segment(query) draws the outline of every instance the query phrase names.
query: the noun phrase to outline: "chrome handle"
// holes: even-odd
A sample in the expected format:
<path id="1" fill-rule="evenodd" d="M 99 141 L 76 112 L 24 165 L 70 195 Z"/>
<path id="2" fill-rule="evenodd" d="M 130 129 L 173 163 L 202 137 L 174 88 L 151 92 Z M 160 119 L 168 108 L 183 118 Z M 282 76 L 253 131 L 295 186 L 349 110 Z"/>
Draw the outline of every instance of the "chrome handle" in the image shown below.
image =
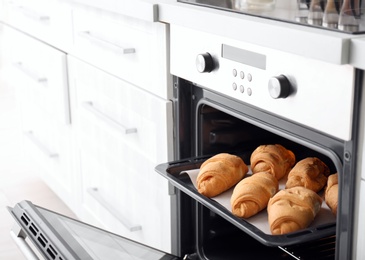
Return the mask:
<path id="1" fill-rule="evenodd" d="M 98 190 L 98 188 L 92 187 L 93 188 L 88 188 L 87 191 L 94 199 L 108 211 L 125 226 L 125 228 L 129 230 L 131 232 L 142 230 L 142 226 L 140 225 L 135 225 L 131 224 L 129 220 L 128 220 L 123 216 L 103 198 L 100 194 Z"/>
<path id="2" fill-rule="evenodd" d="M 80 36 L 87 39 L 91 42 L 113 50 L 123 54 L 128 54 L 135 53 L 135 49 L 133 48 L 125 48 L 121 46 L 116 43 L 111 42 L 107 40 L 97 36 L 93 34 L 89 31 L 82 31 L 78 33 L 79 35 Z"/>
<path id="3" fill-rule="evenodd" d="M 47 78 L 45 77 L 39 76 L 37 73 L 26 66 L 21 62 L 17 62 L 13 64 L 17 69 L 21 71 L 26 75 L 35 81 L 35 82 L 44 84 L 45 83 L 47 82 Z"/>
<path id="4" fill-rule="evenodd" d="M 32 142 L 34 144 L 38 147 L 38 149 L 42 151 L 46 156 L 50 158 L 54 158 L 58 157 L 58 154 L 50 151 L 48 148 L 35 137 L 32 131 L 29 131 L 24 133 L 24 135 L 28 137 Z"/>
<path id="5" fill-rule="evenodd" d="M 137 132 L 137 128 L 128 128 L 120 124 L 108 116 L 104 114 L 98 110 L 94 107 L 92 102 L 88 101 L 84 102 L 83 101 L 82 105 L 84 108 L 90 112 L 95 116 L 106 123 L 124 134 L 128 134 L 135 133 Z"/>
<path id="6" fill-rule="evenodd" d="M 25 257 L 29 260 L 39 260 L 39 259 L 25 240 L 25 239 L 27 236 L 26 234 L 21 228 L 18 224 L 14 224 L 10 232 L 10 234 L 12 238 L 15 242 Z"/>
<path id="7" fill-rule="evenodd" d="M 49 21 L 50 20 L 50 16 L 43 14 L 40 13 L 35 10 L 31 9 L 27 7 L 21 6 L 17 6 L 17 7 L 21 12 L 23 15 L 33 19 L 44 23 Z"/>

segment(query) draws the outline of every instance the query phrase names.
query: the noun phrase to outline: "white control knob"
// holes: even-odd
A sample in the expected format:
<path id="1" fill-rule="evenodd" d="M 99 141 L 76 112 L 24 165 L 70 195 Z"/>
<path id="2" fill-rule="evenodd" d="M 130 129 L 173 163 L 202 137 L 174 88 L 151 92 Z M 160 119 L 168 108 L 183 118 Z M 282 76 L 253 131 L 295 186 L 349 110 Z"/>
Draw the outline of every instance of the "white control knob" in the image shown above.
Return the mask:
<path id="1" fill-rule="evenodd" d="M 281 98 L 285 98 L 288 96 L 289 96 L 291 89 L 291 84 L 287 77 L 283 75 L 279 75 L 279 76 L 272 77 L 269 81 L 268 86 L 269 93 L 272 98 L 276 99 Z"/>
<path id="2" fill-rule="evenodd" d="M 205 54 L 201 54 L 197 55 L 196 60 L 196 65 L 197 69 L 200 73 L 211 72 L 214 68 L 214 61 L 212 57 L 209 53 L 203 53 Z"/>

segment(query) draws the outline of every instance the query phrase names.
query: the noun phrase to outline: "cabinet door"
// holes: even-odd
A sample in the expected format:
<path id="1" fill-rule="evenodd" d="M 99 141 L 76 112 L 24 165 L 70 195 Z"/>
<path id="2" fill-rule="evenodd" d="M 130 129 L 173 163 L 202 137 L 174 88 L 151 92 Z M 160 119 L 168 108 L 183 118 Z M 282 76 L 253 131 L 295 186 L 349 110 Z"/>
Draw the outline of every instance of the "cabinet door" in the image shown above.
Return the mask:
<path id="1" fill-rule="evenodd" d="M 141 87 L 147 91 L 166 99 L 173 97 L 169 87 L 171 77 L 168 75 L 167 40 L 167 28 L 166 24 L 160 23 L 152 23 L 106 12 L 99 10 L 89 9 L 85 8 L 84 10 L 74 10 L 74 17 L 74 55 L 116 76 Z"/>
<path id="2" fill-rule="evenodd" d="M 155 164 L 172 159 L 172 103 L 142 90 L 130 84 L 69 56 L 69 63 L 72 100 L 76 104 L 73 109 L 75 116 L 75 123 L 77 127 L 80 159 L 80 167 L 82 183 L 82 198 L 83 210 L 99 222 L 103 227 L 121 235 L 165 251 L 169 252 L 171 240 L 170 227 L 170 198 L 168 194 L 168 183 L 154 171 Z"/>
<path id="3" fill-rule="evenodd" d="M 71 131 L 68 92 L 66 58 L 65 54 L 49 46 L 11 28 L 4 26 L 4 48 L 6 55 L 4 67 L 7 83 L 15 88 L 17 101 L 21 117 L 21 125 L 24 136 L 25 155 L 33 165 L 34 169 L 59 196 L 67 202 L 72 202 L 72 186 L 71 143 Z"/>
<path id="4" fill-rule="evenodd" d="M 70 46 L 72 42 L 72 13 L 69 6 L 57 0 L 3 0 L 3 15 L 2 19 L 7 23 L 14 27 L 46 42 L 60 49 L 67 50 Z"/>

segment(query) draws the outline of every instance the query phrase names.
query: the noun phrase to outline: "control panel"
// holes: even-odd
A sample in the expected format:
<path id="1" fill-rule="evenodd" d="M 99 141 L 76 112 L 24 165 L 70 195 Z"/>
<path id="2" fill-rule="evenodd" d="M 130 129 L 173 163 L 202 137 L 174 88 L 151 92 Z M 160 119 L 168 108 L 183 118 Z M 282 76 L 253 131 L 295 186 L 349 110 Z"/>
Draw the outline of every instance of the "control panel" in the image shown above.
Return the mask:
<path id="1" fill-rule="evenodd" d="M 348 65 L 338 65 L 304 57 L 285 52 L 198 31 L 183 27 L 171 25 L 171 74 L 195 83 L 203 88 L 210 89 L 221 94 L 249 104 L 273 114 L 310 127 L 344 140 L 351 140 L 353 95 L 354 91 L 354 69 Z M 189 42 L 185 39 L 194 39 Z"/>

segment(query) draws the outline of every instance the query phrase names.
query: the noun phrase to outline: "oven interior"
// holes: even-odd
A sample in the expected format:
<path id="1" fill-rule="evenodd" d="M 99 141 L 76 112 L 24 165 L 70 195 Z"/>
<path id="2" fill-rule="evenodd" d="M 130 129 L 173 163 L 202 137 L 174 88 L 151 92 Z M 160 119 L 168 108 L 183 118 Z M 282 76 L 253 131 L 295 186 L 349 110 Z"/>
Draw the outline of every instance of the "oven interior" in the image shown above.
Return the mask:
<path id="1" fill-rule="evenodd" d="M 346 143 L 326 135 L 288 121 L 270 113 L 246 105 L 205 89 L 182 79 L 177 79 L 175 86 L 177 100 L 176 104 L 177 122 L 175 130 L 177 134 L 176 157 L 182 160 L 186 158 L 210 156 L 222 152 L 226 152 L 238 155 L 249 165 L 250 155 L 255 148 L 263 144 L 280 144 L 294 152 L 298 161 L 307 157 L 317 157 L 327 164 L 332 174 L 338 172 L 341 176 L 343 168 L 343 156 Z M 242 257 L 262 259 L 269 257 L 273 259 L 335 259 L 336 251 L 336 233 L 300 243 L 276 246 L 268 246 L 265 242 L 254 239 L 252 234 L 245 233 L 235 225 L 226 220 L 223 215 L 209 209 L 178 189 L 175 189 L 176 196 L 177 224 L 178 242 L 175 248 L 180 255 L 191 255 L 186 259 L 244 259 Z"/>

